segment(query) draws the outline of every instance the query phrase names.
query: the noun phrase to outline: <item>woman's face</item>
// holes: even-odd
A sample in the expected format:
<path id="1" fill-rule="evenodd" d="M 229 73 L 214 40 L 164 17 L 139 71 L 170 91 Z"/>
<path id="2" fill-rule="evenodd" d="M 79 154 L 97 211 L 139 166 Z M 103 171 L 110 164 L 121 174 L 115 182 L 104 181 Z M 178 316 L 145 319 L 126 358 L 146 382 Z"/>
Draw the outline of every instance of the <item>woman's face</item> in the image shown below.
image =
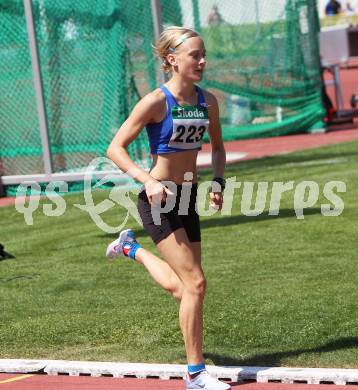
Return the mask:
<path id="1" fill-rule="evenodd" d="M 179 45 L 174 53 L 169 56 L 173 56 L 173 62 L 170 62 L 173 68 L 173 72 L 177 72 L 185 78 L 195 81 L 199 81 L 202 79 L 204 70 L 206 63 L 206 58 L 205 60 L 206 53 L 204 44 L 203 40 L 199 37 L 194 37 L 186 39 L 181 45 Z"/>

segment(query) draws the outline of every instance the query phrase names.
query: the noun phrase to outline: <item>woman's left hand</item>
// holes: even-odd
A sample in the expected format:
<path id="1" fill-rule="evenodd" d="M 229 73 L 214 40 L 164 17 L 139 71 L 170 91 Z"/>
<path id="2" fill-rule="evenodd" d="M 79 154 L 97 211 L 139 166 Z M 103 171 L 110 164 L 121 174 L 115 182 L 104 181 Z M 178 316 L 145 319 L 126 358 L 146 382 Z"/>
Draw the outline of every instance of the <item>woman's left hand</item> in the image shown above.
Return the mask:
<path id="1" fill-rule="evenodd" d="M 220 210 L 222 209 L 223 201 L 223 196 L 222 192 L 210 192 L 210 207 L 211 207 L 215 209 Z"/>

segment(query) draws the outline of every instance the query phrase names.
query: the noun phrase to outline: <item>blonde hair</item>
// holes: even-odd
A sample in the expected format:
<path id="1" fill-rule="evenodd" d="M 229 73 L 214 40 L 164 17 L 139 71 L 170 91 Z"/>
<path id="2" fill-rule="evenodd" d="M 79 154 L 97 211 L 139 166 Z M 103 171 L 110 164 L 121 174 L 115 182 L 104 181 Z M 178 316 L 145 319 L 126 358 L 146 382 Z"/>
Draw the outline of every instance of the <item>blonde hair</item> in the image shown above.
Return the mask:
<path id="1" fill-rule="evenodd" d="M 164 30 L 161 34 L 154 47 L 155 55 L 162 60 L 162 69 L 166 72 L 170 72 L 171 66 L 167 60 L 167 55 L 175 52 L 175 49 L 183 43 L 187 39 L 192 37 L 196 37 L 200 36 L 196 31 L 188 28 L 175 26 L 170 26 Z"/>

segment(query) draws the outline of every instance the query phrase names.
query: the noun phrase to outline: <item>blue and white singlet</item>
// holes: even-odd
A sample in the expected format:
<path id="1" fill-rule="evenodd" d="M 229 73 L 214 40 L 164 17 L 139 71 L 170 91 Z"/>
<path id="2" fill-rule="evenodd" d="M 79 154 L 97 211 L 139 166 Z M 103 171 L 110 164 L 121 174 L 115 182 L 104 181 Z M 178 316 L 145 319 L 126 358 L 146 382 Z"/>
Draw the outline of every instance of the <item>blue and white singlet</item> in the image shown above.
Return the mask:
<path id="1" fill-rule="evenodd" d="M 198 101 L 196 106 L 180 106 L 177 102 L 175 98 L 165 86 L 161 84 L 160 88 L 165 95 L 167 107 L 167 112 L 165 117 L 161 122 L 148 124 L 146 127 L 150 145 L 151 154 L 155 155 L 160 154 L 170 153 L 187 150 L 200 150 L 204 133 L 208 130 L 209 124 L 208 110 L 203 91 L 197 86 L 195 86 L 197 93 Z"/>

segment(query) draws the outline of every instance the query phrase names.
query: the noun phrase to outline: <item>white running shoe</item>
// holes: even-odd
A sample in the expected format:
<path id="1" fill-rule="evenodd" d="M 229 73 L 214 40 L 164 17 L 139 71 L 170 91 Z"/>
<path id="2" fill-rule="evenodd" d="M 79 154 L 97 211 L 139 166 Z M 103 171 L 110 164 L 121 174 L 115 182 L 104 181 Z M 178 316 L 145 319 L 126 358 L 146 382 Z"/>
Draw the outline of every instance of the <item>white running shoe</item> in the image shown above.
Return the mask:
<path id="1" fill-rule="evenodd" d="M 206 370 L 204 370 L 197 376 L 193 379 L 190 379 L 189 375 L 187 375 L 187 379 L 185 380 L 186 384 L 186 389 L 189 390 L 195 389 L 210 390 L 226 390 L 231 389 L 231 386 L 228 384 L 218 380 L 210 375 L 209 374 Z"/>
<path id="2" fill-rule="evenodd" d="M 136 238 L 134 232 L 130 229 L 128 229 L 121 232 L 118 238 L 108 245 L 106 252 L 106 256 L 111 260 L 119 256 L 128 256 L 128 254 L 133 245 L 137 243 Z"/>

